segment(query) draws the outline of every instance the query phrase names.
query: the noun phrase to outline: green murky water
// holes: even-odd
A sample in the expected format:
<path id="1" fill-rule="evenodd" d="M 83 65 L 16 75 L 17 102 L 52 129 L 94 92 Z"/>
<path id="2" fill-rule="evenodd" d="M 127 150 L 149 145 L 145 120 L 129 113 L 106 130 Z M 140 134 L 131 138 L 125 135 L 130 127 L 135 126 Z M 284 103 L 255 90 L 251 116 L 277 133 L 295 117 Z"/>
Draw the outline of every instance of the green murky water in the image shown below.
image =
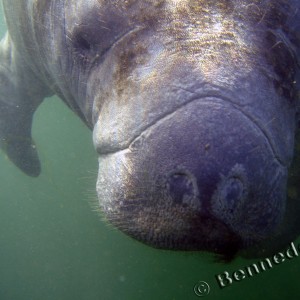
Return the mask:
<path id="1" fill-rule="evenodd" d="M 252 261 L 239 258 L 229 264 L 216 263 L 209 254 L 193 254 L 156 250 L 143 245 L 127 237 L 103 223 L 98 216 L 91 208 L 91 202 L 96 199 L 95 188 L 97 165 L 97 160 L 92 144 L 91 132 L 56 97 L 45 101 L 36 114 L 33 128 L 33 132 L 39 151 L 43 169 L 42 174 L 39 178 L 33 179 L 24 175 L 7 160 L 2 152 L 0 156 L 0 300 L 71 300 L 174 299 L 198 299 L 193 287 L 201 280 L 206 281 L 210 286 L 210 293 L 204 299 L 298 299 L 300 292 L 300 256 L 283 262 L 258 275 L 246 278 L 222 289 L 218 286 L 215 275 L 228 271 L 232 277 L 232 272 L 246 267 L 257 260 Z M 2 34 L 5 28 L 1 21 Z M 300 245 L 300 239 L 294 245 Z"/>

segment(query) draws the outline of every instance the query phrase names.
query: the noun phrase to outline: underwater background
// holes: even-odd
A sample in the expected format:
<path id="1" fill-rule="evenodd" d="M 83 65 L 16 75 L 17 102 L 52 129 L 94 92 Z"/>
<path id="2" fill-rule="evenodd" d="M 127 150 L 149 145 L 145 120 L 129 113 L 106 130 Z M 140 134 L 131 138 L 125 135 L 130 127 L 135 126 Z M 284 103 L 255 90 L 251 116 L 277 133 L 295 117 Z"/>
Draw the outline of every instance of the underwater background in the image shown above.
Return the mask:
<path id="1" fill-rule="evenodd" d="M 218 299 L 300 299 L 300 256 L 287 260 L 260 274 L 234 282 L 229 286 L 220 289 L 215 276 L 226 271 L 232 276 L 233 272 L 251 265 L 260 259 L 250 260 L 239 258 L 228 264 L 216 262 L 214 256 L 204 253 L 177 252 L 153 249 L 129 238 L 102 221 L 93 208 L 97 202 L 95 188 L 98 164 L 97 157 L 92 144 L 92 134 L 78 118 L 57 98 L 53 97 L 45 100 L 36 113 L 33 125 L 33 135 L 37 145 L 42 165 L 42 174 L 37 178 L 31 178 L 21 173 L 0 151 L 0 300 L 79 300 L 166 299 L 173 300 L 205 298 L 209 300 Z M 4 35 L 5 27 L 1 10 L 0 19 L 0 35 Z M 210 287 L 209 294 L 204 296 L 207 286 L 199 285 L 199 281 L 205 281 Z M 300 239 L 294 241 L 296 246 L 300 245 Z M 199 297 L 202 290 L 204 297 Z"/>

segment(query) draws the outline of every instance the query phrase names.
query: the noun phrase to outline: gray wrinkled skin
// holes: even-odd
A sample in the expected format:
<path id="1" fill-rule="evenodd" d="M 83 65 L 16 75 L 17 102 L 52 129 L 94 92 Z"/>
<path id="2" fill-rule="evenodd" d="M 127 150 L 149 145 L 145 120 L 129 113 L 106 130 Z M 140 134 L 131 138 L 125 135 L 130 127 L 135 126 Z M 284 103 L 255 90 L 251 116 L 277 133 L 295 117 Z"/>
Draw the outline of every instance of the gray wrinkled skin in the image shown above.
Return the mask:
<path id="1" fill-rule="evenodd" d="M 228 0 L 110 0 L 2 0 L 9 31 L 0 44 L 0 145 L 14 163 L 28 175 L 39 176 L 40 166 L 37 151 L 31 136 L 31 125 L 34 112 L 45 97 L 57 94 L 93 131 L 93 141 L 99 156 L 99 170 L 97 189 L 100 205 L 108 221 L 127 234 L 153 247 L 178 250 L 204 250 L 221 254 L 228 260 L 239 251 L 243 255 L 253 257 L 267 254 L 285 245 L 300 232 L 296 213 L 300 210 L 298 202 L 287 200 L 287 177 L 294 153 L 295 136 L 299 123 L 300 5 L 299 0 L 242 0 L 238 1 Z"/>

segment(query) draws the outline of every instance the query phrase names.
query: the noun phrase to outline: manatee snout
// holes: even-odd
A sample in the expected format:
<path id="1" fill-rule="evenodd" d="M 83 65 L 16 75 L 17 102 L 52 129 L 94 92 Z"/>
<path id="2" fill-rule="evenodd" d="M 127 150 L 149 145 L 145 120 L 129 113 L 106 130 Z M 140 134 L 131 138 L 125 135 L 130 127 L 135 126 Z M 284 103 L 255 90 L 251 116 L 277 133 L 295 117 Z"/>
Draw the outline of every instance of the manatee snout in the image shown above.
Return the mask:
<path id="1" fill-rule="evenodd" d="M 192 101 L 164 117 L 147 128 L 126 149 L 116 152 L 99 155 L 99 172 L 97 190 L 101 205 L 108 220 L 125 233 L 145 243 L 158 248 L 181 250 L 205 250 L 221 254 L 230 255 L 266 239 L 275 232 L 283 217 L 285 208 L 287 169 L 279 160 L 270 142 L 270 138 L 247 116 L 237 107 L 220 98 L 206 97 Z"/>

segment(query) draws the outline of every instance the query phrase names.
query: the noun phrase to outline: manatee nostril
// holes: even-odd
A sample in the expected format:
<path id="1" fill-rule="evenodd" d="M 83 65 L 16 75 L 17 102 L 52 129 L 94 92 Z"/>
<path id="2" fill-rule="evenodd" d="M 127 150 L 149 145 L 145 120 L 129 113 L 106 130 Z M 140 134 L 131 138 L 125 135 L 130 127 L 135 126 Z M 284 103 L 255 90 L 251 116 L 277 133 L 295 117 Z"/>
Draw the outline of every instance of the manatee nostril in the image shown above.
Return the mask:
<path id="1" fill-rule="evenodd" d="M 219 199 L 225 201 L 227 206 L 228 210 L 232 212 L 243 197 L 244 191 L 244 186 L 240 179 L 238 178 L 229 178 L 224 186 L 220 189 L 219 194 Z"/>
<path id="2" fill-rule="evenodd" d="M 229 225 L 237 224 L 235 223 L 242 221 L 243 208 L 246 200 L 248 196 L 248 183 L 246 173 L 242 165 L 237 164 L 233 167 L 228 176 L 222 176 L 217 188 L 212 198 L 212 210 L 215 216 Z"/>
<path id="3" fill-rule="evenodd" d="M 179 204 L 184 207 L 193 206 L 199 206 L 198 189 L 196 180 L 193 175 L 186 171 L 173 171 L 167 176 L 166 181 L 166 187 L 167 193 L 171 199 L 175 204 Z"/>

